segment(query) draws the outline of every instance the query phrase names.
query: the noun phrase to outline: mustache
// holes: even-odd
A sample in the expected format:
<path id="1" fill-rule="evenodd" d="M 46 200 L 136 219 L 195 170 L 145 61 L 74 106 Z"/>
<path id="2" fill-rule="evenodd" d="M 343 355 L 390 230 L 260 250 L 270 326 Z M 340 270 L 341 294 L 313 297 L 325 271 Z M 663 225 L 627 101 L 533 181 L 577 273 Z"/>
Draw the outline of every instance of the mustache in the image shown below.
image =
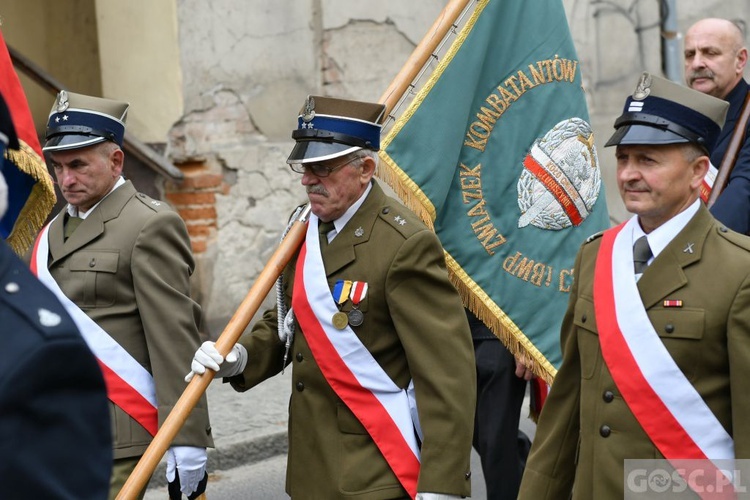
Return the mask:
<path id="1" fill-rule="evenodd" d="M 329 196 L 328 192 L 324 186 L 320 184 L 314 184 L 316 185 L 307 186 L 306 189 L 307 194 L 316 194 L 325 196 Z"/>
<path id="2" fill-rule="evenodd" d="M 692 82 L 699 78 L 703 78 L 714 79 L 715 75 L 711 70 L 706 69 L 702 70 L 691 72 L 689 76 L 689 80 L 692 84 Z"/>
<path id="3" fill-rule="evenodd" d="M 630 182 L 625 182 L 623 185 L 623 189 L 627 190 L 640 191 L 648 191 L 648 186 L 640 181 L 628 181 Z"/>

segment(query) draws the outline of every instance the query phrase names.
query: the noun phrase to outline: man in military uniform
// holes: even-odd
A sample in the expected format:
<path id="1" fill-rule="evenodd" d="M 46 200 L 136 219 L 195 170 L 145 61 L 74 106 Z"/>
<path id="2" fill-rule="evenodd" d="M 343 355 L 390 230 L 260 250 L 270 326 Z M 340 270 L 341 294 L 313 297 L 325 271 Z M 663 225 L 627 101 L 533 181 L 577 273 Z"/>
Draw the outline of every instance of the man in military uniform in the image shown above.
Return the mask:
<path id="1" fill-rule="evenodd" d="M 121 102 L 61 91 L 50 113 L 43 149 L 47 154 L 63 196 L 68 204 L 38 237 L 32 265 L 36 265 L 40 278 L 57 287 L 71 302 L 73 316 L 96 356 L 104 366 L 109 398 L 114 451 L 111 498 L 119 491 L 185 387 L 182 378 L 193 353 L 199 345 L 200 307 L 191 298 L 189 280 L 195 265 L 185 223 L 168 205 L 137 192 L 131 182 L 122 177 L 124 155 L 122 148 L 128 104 Z M 167 478 L 170 482 L 178 479 L 185 494 L 193 493 L 205 483 L 206 446 L 212 446 L 206 399 L 195 408 L 168 452 Z"/>
<path id="2" fill-rule="evenodd" d="M 0 457 L 0 498 L 103 499 L 107 494 L 112 463 L 112 445 L 104 381 L 99 367 L 71 318 L 50 290 L 38 281 L 4 241 L 0 241 L 0 374 Z M 19 145 L 5 101 L 0 95 L 0 173 L 16 167 L 2 156 L 7 146 L 18 150 Z M 4 176 L 0 174 L 0 219 L 7 210 L 8 194 Z"/>
<path id="3" fill-rule="evenodd" d="M 188 378 L 209 368 L 228 379 L 236 390 L 244 391 L 281 371 L 285 364 L 293 364 L 289 428 L 289 449 L 286 490 L 292 498 L 309 499 L 457 498 L 470 495 L 470 456 L 475 398 L 475 368 L 471 338 L 460 298 L 448 278 L 443 251 L 436 236 L 397 200 L 387 197 L 374 178 L 384 105 L 320 97 L 308 97 L 292 136 L 297 142 L 288 160 L 292 170 L 302 175 L 312 211 L 304 245 L 283 272 L 283 303 L 278 310 L 271 310 L 242 337 L 224 361 L 210 341 L 197 352 Z M 288 325 L 279 332 L 278 318 Z"/>
<path id="4" fill-rule="evenodd" d="M 750 459 L 750 335 L 750 239 L 734 232 L 715 220 L 699 199 L 700 186 L 708 168 L 708 153 L 720 133 L 728 103 L 644 72 L 634 94 L 628 98 L 607 146 L 617 146 L 617 181 L 625 206 L 635 217 L 584 242 L 576 259 L 574 284 L 561 332 L 563 360 L 541 415 L 518 498 L 528 500 L 572 498 L 577 499 L 623 499 L 625 459 Z M 709 468 L 704 460 L 697 465 Z"/>

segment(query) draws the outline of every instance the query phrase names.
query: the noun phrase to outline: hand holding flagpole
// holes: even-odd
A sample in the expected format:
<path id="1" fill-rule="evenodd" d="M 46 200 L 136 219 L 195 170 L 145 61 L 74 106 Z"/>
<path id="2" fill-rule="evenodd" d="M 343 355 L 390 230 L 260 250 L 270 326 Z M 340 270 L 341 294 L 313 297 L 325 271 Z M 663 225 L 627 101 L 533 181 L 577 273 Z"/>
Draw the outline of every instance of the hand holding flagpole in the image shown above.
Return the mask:
<path id="1" fill-rule="evenodd" d="M 307 220 L 310 212 L 309 205 L 293 225 L 277 250 L 272 256 L 218 339 L 215 346 L 219 353 L 224 357 L 228 354 L 243 332 L 282 272 L 286 265 L 297 251 L 304 240 Z M 143 489 L 174 438 L 213 379 L 215 372 L 208 370 L 203 375 L 193 377 L 180 398 L 162 425 L 151 443 L 117 496 L 117 500 L 125 500 L 134 499 Z M 390 112 L 406 91 L 420 70 L 424 67 L 432 53 L 446 35 L 471 0 L 450 0 L 437 19 L 428 33 L 419 44 L 379 101 L 386 104 L 386 113 Z"/>
<path id="2" fill-rule="evenodd" d="M 293 224 L 283 241 L 271 257 L 263 270 L 217 340 L 215 346 L 219 353 L 225 357 L 236 343 L 288 262 L 297 251 L 305 237 L 306 223 L 310 212 L 309 205 Z M 213 379 L 215 372 L 208 370 L 202 375 L 193 377 L 126 482 L 116 499 L 134 499 L 142 491 L 162 457 Z"/>

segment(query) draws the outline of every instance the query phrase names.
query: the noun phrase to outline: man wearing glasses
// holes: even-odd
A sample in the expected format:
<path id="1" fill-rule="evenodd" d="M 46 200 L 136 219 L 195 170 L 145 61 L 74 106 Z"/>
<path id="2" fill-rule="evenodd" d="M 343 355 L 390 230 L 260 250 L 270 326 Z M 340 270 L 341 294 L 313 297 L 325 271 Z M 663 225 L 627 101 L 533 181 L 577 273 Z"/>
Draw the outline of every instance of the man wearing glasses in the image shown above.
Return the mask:
<path id="1" fill-rule="evenodd" d="M 442 247 L 434 234 L 399 202 L 385 194 L 374 178 L 384 105 L 321 97 L 308 97 L 298 117 L 298 127 L 292 135 L 296 142 L 287 163 L 302 177 L 312 211 L 303 247 L 282 273 L 283 303 L 268 312 L 239 341 L 224 361 L 210 341 L 197 350 L 188 379 L 208 367 L 227 379 L 237 391 L 245 391 L 281 371 L 285 365 L 293 365 L 289 428 L 289 449 L 286 490 L 292 498 L 400 498 L 451 499 L 470 495 L 470 457 L 476 384 L 472 341 L 461 300 L 448 278 Z"/>

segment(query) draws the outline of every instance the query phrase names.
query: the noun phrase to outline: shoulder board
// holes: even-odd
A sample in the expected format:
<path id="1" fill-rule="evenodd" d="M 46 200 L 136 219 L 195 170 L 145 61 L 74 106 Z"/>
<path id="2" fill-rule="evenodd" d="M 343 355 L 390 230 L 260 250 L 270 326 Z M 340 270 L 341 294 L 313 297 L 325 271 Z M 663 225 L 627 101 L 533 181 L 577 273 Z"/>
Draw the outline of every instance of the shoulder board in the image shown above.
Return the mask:
<path id="1" fill-rule="evenodd" d="M 585 241 L 586 244 L 591 242 L 602 236 L 604 232 L 604 230 L 603 230 L 589 236 Z"/>
<path id="2" fill-rule="evenodd" d="M 168 203 L 158 200 L 154 199 L 147 195 L 139 192 L 135 196 L 136 199 L 155 212 L 159 212 L 165 210 L 170 210 L 171 208 Z"/>
<path id="3" fill-rule="evenodd" d="M 725 226 L 721 224 L 718 225 L 717 233 L 725 239 L 742 248 L 746 250 L 750 251 L 750 237 L 747 236 L 729 229 Z"/>
<path id="4" fill-rule="evenodd" d="M 408 236 L 425 229 L 426 227 L 419 219 L 416 215 L 403 205 L 390 205 L 382 206 L 378 217 L 400 232 L 403 236 Z"/>

